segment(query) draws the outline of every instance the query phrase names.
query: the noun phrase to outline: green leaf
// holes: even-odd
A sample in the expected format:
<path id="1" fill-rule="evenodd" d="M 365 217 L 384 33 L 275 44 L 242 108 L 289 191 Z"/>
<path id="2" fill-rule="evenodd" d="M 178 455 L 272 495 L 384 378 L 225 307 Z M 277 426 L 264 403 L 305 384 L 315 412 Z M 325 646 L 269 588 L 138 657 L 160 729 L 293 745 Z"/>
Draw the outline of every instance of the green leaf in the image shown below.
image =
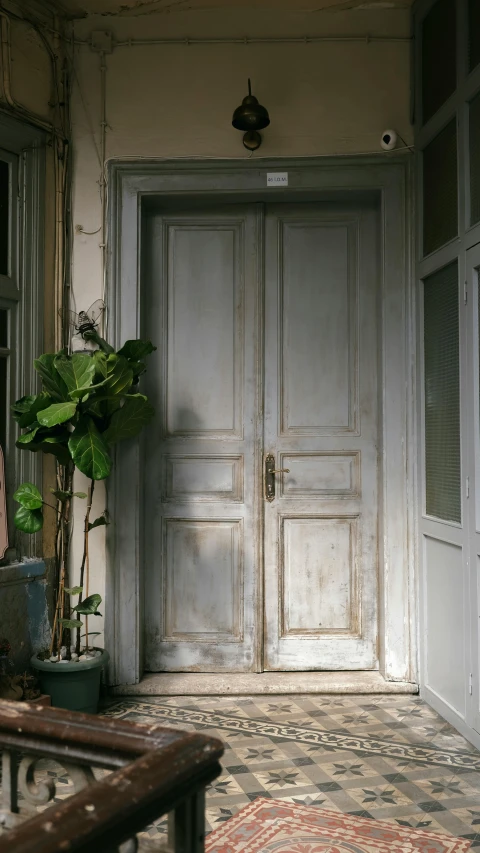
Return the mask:
<path id="1" fill-rule="evenodd" d="M 16 419 L 22 415 L 28 413 L 32 406 L 38 395 L 27 395 L 17 400 L 11 407 L 12 412 L 15 418 Z"/>
<path id="2" fill-rule="evenodd" d="M 118 355 L 123 355 L 128 359 L 134 361 L 141 361 L 146 356 L 154 352 L 157 348 L 148 340 L 145 341 L 141 340 L 127 340 L 120 350 L 118 351 Z"/>
<path id="3" fill-rule="evenodd" d="M 130 361 L 129 363 L 131 367 L 134 377 L 134 385 L 138 382 L 139 377 L 146 371 L 146 364 L 143 362 L 134 362 Z"/>
<path id="4" fill-rule="evenodd" d="M 126 439 L 131 438 L 138 434 L 145 425 L 150 421 L 154 414 L 154 409 L 145 396 L 139 394 L 130 396 L 125 401 L 124 405 L 118 411 L 113 414 L 110 424 L 104 435 L 105 440 L 110 444 Z"/>
<path id="5" fill-rule="evenodd" d="M 102 614 L 98 612 L 98 607 L 102 600 L 101 596 L 96 593 L 89 596 L 76 606 L 73 610 L 82 615 L 97 615 L 101 616 Z"/>
<path id="6" fill-rule="evenodd" d="M 105 526 L 109 524 L 110 524 L 110 522 L 106 517 L 104 514 L 96 519 L 91 523 L 88 524 L 88 531 L 90 531 L 100 526 Z"/>
<path id="7" fill-rule="evenodd" d="M 64 355 L 58 356 L 55 360 L 55 367 L 65 383 L 69 393 L 83 391 L 91 386 L 95 375 L 95 364 L 90 355 L 79 353 L 75 353 L 71 356 Z"/>
<path id="8" fill-rule="evenodd" d="M 122 396 L 111 396 L 101 395 L 99 396 L 91 397 L 89 403 L 86 413 L 90 414 L 97 419 L 106 419 L 116 411 L 121 406 L 123 398 Z"/>
<path id="9" fill-rule="evenodd" d="M 104 479 L 109 475 L 112 465 L 107 445 L 91 417 L 84 417 L 79 422 L 70 437 L 68 445 L 72 458 L 78 469 L 90 479 L 99 480 Z"/>
<path id="10" fill-rule="evenodd" d="M 83 591 L 83 587 L 77 586 L 72 588 L 66 588 L 65 586 L 64 590 L 67 594 L 72 595 L 78 595 Z"/>
<path id="11" fill-rule="evenodd" d="M 31 443 L 35 437 L 40 428 L 39 423 L 33 427 L 28 431 L 20 436 L 17 441 L 17 445 L 23 445 Z"/>
<path id="12" fill-rule="evenodd" d="M 58 500 L 62 502 L 65 502 L 72 497 L 72 493 L 67 491 L 50 489 L 50 491 L 57 499 Z"/>
<path id="13" fill-rule="evenodd" d="M 107 356 L 104 352 L 100 351 L 95 351 L 93 354 L 93 359 L 95 367 L 96 374 L 102 379 L 107 379 Z"/>
<path id="14" fill-rule="evenodd" d="M 41 508 L 43 501 L 41 493 L 35 485 L 26 481 L 18 487 L 13 496 L 14 500 L 19 503 L 28 510 L 35 510 Z"/>
<path id="15" fill-rule="evenodd" d="M 12 407 L 13 416 L 21 428 L 27 428 L 36 422 L 38 413 L 49 406 L 53 400 L 47 392 L 41 392 L 40 394 L 32 396 L 26 396 L 17 401 Z"/>
<path id="16" fill-rule="evenodd" d="M 65 444 L 67 443 L 71 433 L 62 423 L 56 429 L 55 427 L 49 428 L 44 428 L 43 430 L 39 435 L 42 441 L 53 443 L 61 443 Z"/>
<path id="17" fill-rule="evenodd" d="M 71 458 L 68 448 L 62 444 L 44 440 L 28 443 L 30 444 L 20 444 L 18 440 L 15 445 L 21 449 L 26 449 L 32 452 L 42 452 L 46 454 L 54 455 L 55 457 L 61 465 L 67 465 Z"/>
<path id="18" fill-rule="evenodd" d="M 63 618 L 58 620 L 59 622 L 64 628 L 69 629 L 81 628 L 84 624 L 80 620 L 70 619 L 65 619 Z"/>
<path id="19" fill-rule="evenodd" d="M 62 402 L 53 404 L 38 414 L 38 420 L 41 425 L 45 427 L 52 427 L 70 420 L 74 415 L 77 408 L 77 404 L 73 402 Z"/>
<path id="20" fill-rule="evenodd" d="M 110 389 L 110 392 L 116 395 L 123 393 L 131 387 L 133 379 L 133 372 L 126 358 L 115 354 L 112 354 L 107 357 L 107 378 L 105 382 L 105 386 Z"/>
<path id="21" fill-rule="evenodd" d="M 43 528 L 43 516 L 42 511 L 38 509 L 32 510 L 27 509 L 25 506 L 20 506 L 14 516 L 14 523 L 17 528 L 18 529 L 25 533 L 32 534 L 37 532 Z"/>
<path id="22" fill-rule="evenodd" d="M 87 494 L 83 492 L 66 492 L 66 491 L 50 489 L 51 493 L 60 501 L 64 502 L 68 499 L 74 497 L 82 498 L 83 499 L 87 498 Z"/>
<path id="23" fill-rule="evenodd" d="M 34 367 L 40 375 L 44 386 L 55 399 L 60 400 L 66 400 L 68 397 L 68 390 L 66 385 L 62 378 L 57 371 L 55 365 L 55 361 L 65 353 L 47 353 L 42 355 L 34 361 Z"/>
<path id="24" fill-rule="evenodd" d="M 70 392 L 70 397 L 75 400 L 81 400 L 81 402 L 86 402 L 89 398 L 95 392 L 100 388 L 104 387 L 106 383 L 106 379 L 101 382 L 96 384 L 93 384 L 86 389 L 77 389 Z"/>

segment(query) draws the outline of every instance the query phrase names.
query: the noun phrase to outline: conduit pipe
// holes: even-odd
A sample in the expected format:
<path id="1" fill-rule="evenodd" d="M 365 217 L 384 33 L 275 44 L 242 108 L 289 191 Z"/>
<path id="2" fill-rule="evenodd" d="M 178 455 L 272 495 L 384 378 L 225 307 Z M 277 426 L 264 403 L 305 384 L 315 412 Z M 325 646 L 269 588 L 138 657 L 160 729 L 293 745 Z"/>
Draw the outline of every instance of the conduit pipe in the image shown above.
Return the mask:
<path id="1" fill-rule="evenodd" d="M 101 134 L 101 148 L 100 153 L 101 161 L 100 184 L 101 220 L 101 240 L 100 244 L 101 254 L 102 297 L 104 297 L 106 285 L 106 177 L 105 173 L 106 163 L 106 149 L 107 117 L 106 96 L 107 76 L 106 55 L 104 51 L 100 51 L 100 112 Z"/>
<path id="2" fill-rule="evenodd" d="M 413 39 L 409 36 L 344 36 L 309 36 L 287 37 L 228 37 L 210 38 L 206 37 L 190 38 L 186 37 L 178 38 L 129 39 L 111 43 L 113 48 L 158 45 L 184 46 L 225 44 L 247 46 L 253 44 L 302 44 L 306 45 L 325 42 L 340 43 L 363 43 L 367 45 L 374 43 L 410 43 Z M 74 39 L 75 45 L 91 46 L 91 41 Z"/>

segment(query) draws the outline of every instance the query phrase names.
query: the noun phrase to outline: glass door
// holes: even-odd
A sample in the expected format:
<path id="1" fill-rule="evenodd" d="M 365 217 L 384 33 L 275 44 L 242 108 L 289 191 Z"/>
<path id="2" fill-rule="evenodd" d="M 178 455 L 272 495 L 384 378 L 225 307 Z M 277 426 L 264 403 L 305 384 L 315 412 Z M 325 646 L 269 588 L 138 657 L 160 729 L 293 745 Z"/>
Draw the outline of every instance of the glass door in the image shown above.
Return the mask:
<path id="1" fill-rule="evenodd" d="M 479 623 L 480 619 L 480 333 L 480 243 L 467 252 L 467 278 L 466 282 L 467 318 L 467 368 L 465 401 L 466 413 L 465 420 L 468 426 L 469 486 L 470 498 L 468 502 L 469 524 L 469 543 L 468 564 L 470 584 L 470 607 L 466 617 L 467 634 L 470 638 L 470 649 L 469 700 L 467 704 L 467 721 L 476 731 L 480 733 L 480 694 L 479 677 L 480 655 L 479 651 L 480 637 Z"/>

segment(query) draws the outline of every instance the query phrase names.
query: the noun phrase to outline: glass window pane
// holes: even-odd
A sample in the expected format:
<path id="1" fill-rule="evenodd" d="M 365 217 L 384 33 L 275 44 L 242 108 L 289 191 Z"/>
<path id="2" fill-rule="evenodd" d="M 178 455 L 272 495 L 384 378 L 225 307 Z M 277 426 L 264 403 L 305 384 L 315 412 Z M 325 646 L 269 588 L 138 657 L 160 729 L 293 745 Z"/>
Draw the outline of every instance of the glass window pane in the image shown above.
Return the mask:
<path id="1" fill-rule="evenodd" d="M 429 120 L 453 93 L 456 88 L 456 0 L 438 0 L 425 17 L 422 27 L 422 103 L 423 123 Z"/>
<path id="2" fill-rule="evenodd" d="M 0 160 L 0 275 L 9 275 L 9 230 L 10 208 L 10 173 L 9 164 L 4 161 Z"/>
<path id="3" fill-rule="evenodd" d="M 425 448 L 426 514 L 447 521 L 461 522 L 460 454 L 459 345 L 458 273 L 457 261 L 426 278 L 424 282 L 424 355 L 425 385 Z"/>
<path id="4" fill-rule="evenodd" d="M 9 409 L 7 397 L 8 389 L 7 373 L 8 361 L 8 357 L 0 357 L 0 444 L 5 454 L 6 452 L 7 416 L 9 416 Z"/>
<path id="5" fill-rule="evenodd" d="M 8 348 L 9 345 L 8 340 L 8 310 L 4 309 L 0 309 L 0 348 Z"/>
<path id="6" fill-rule="evenodd" d="M 480 93 L 470 102 L 469 113 L 469 149 L 470 171 L 470 224 L 473 225 L 480 221 Z"/>
<path id="7" fill-rule="evenodd" d="M 456 236 L 458 232 L 457 171 L 457 154 L 456 119 L 453 119 L 429 144 L 423 151 L 423 247 L 425 255 L 429 254 L 443 245 Z"/>
<path id="8" fill-rule="evenodd" d="M 479 0 L 469 0 L 469 9 L 468 13 L 469 17 L 469 44 L 468 48 L 469 54 L 469 70 L 472 71 L 480 62 L 480 5 Z"/>

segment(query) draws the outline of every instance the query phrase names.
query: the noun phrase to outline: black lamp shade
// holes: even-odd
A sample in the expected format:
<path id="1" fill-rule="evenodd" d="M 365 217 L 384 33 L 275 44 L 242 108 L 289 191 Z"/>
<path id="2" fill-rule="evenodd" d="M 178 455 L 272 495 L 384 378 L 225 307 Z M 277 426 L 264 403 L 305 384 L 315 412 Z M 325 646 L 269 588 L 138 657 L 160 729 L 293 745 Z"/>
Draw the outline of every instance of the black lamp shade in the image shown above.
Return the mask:
<path id="1" fill-rule="evenodd" d="M 249 94 L 243 99 L 242 103 L 235 111 L 233 115 L 232 122 L 233 127 L 241 131 L 258 131 L 265 128 L 270 124 L 270 120 L 267 109 L 259 103 L 256 97 L 251 94 L 250 80 L 248 81 L 249 89 Z"/>

